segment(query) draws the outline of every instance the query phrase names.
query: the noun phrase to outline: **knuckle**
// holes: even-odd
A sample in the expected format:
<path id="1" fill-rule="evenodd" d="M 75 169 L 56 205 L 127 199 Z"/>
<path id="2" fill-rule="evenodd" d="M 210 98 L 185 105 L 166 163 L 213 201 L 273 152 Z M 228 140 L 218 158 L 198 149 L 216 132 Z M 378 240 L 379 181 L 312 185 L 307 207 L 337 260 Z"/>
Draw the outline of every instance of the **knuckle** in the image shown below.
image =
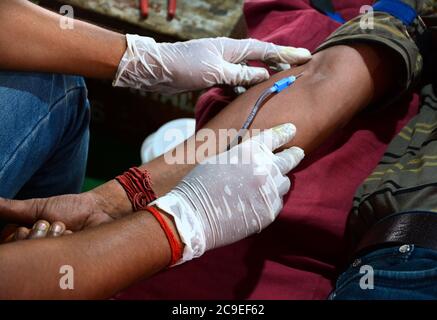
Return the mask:
<path id="1" fill-rule="evenodd" d="M 2 207 L 2 206 L 7 208 L 11 208 L 13 206 L 14 202 L 14 200 L 8 199 L 3 199 L 3 197 L 0 201 L 0 207 Z"/>

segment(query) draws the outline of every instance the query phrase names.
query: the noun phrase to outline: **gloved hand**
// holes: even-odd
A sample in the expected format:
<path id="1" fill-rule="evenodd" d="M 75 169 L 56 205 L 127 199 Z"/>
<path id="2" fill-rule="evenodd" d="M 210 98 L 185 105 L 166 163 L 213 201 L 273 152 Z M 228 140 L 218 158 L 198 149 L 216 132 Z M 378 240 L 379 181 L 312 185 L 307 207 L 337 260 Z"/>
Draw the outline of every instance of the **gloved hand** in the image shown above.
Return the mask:
<path id="1" fill-rule="evenodd" d="M 296 130 L 293 124 L 286 124 L 275 128 L 267 130 L 222 154 L 208 159 L 198 165 L 170 192 L 151 204 L 170 214 L 174 219 L 180 238 L 185 245 L 182 259 L 179 264 L 200 256 L 206 251 L 235 242 L 255 233 L 260 232 L 275 220 L 283 206 L 283 196 L 290 190 L 290 180 L 286 175 L 301 162 L 304 156 L 303 150 L 294 146 L 275 155 L 271 152 L 287 143 L 294 137 Z"/>
<path id="2" fill-rule="evenodd" d="M 269 75 L 266 69 L 246 66 L 238 64 L 250 60 L 260 60 L 273 63 L 301 64 L 312 58 L 310 53 L 307 49 L 280 46 L 252 39 L 240 40 L 225 38 L 201 39 L 175 43 L 157 43 L 151 38 L 127 34 L 127 49 L 120 63 L 114 82 L 114 86 L 129 87 L 150 91 L 170 94 L 207 88 L 218 84 L 239 85 L 251 85 L 268 79 Z"/>

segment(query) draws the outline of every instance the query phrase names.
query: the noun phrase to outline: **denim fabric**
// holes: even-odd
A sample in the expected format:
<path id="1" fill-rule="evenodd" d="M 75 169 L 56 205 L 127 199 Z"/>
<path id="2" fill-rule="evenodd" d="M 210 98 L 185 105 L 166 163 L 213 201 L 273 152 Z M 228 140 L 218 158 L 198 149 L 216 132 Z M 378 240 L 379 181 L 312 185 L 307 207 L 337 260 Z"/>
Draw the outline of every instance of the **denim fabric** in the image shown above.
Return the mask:
<path id="1" fill-rule="evenodd" d="M 437 299 L 437 251 L 430 249 L 423 248 L 412 245 L 403 245 L 374 251 L 354 261 L 351 265 L 338 279 L 336 284 L 336 288 L 328 299 L 335 300 L 426 300 Z M 369 289 L 369 267 L 373 268 L 373 289 Z M 363 284 L 367 289 L 362 288 Z"/>
<path id="2" fill-rule="evenodd" d="M 0 197 L 21 199 L 39 197 L 46 197 L 68 193 L 80 193 L 85 173 L 89 138 L 89 125 L 90 113 L 86 87 L 82 77 L 36 73 L 0 72 Z"/>

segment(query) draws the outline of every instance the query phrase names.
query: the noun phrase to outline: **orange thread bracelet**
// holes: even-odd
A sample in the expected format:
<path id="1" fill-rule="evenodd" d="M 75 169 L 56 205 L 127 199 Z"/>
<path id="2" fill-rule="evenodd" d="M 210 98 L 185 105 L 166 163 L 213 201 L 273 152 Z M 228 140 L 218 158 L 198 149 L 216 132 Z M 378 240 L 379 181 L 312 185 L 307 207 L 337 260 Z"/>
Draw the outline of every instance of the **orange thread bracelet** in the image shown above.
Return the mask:
<path id="1" fill-rule="evenodd" d="M 178 262 L 182 257 L 183 252 L 183 248 L 182 244 L 178 240 L 173 232 L 167 223 L 162 216 L 162 214 L 154 207 L 150 207 L 145 208 L 154 216 L 159 223 L 164 232 L 165 233 L 169 243 L 171 251 L 171 260 L 169 266 L 171 266 Z"/>

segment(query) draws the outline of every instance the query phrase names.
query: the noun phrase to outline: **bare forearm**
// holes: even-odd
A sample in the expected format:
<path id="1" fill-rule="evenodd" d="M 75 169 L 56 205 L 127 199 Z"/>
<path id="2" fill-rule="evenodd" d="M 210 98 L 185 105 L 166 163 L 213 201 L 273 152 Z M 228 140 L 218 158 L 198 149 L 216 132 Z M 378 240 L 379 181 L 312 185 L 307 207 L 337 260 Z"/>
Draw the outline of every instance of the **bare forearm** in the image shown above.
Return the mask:
<path id="1" fill-rule="evenodd" d="M 266 129 L 287 122 L 293 122 L 297 128 L 297 134 L 292 143 L 303 148 L 307 154 L 311 152 L 336 130 L 343 126 L 358 112 L 388 90 L 392 84 L 391 63 L 387 56 L 380 49 L 369 46 L 358 46 L 354 48 L 347 46 L 338 46 L 326 50 L 314 56 L 313 60 L 305 65 L 275 75 L 268 81 L 253 88 L 233 102 L 217 116 L 204 126 L 216 130 L 225 124 L 229 128 L 239 128 L 247 116 L 254 102 L 264 90 L 271 86 L 276 81 L 289 75 L 303 73 L 302 77 L 290 88 L 273 97 L 264 105 L 255 119 L 252 128 Z"/>
<path id="2" fill-rule="evenodd" d="M 252 128 L 265 129 L 288 122 L 294 123 L 297 128 L 297 136 L 293 141 L 293 145 L 301 146 L 308 155 L 336 130 L 345 125 L 355 114 L 390 90 L 395 82 L 393 74 L 393 64 L 397 63 L 384 50 L 373 46 L 362 45 L 357 47 L 339 46 L 331 48 L 314 55 L 313 59 L 305 65 L 277 74 L 267 81 L 254 87 L 238 98 L 204 126 L 213 130 L 217 133 L 219 129 L 239 129 L 242 125 L 259 95 L 276 81 L 292 74 L 304 73 L 303 77 L 298 80 L 293 87 L 286 90 L 270 99 L 262 108 L 255 119 Z M 160 194 L 165 193 L 177 183 L 193 166 L 188 164 L 174 165 L 167 165 L 163 156 L 145 165 L 146 169 L 150 170 L 153 179 L 156 183 L 156 191 Z M 194 152 L 188 146 L 192 142 L 188 142 L 184 144 L 188 152 Z M 227 144 L 225 140 L 217 149 L 223 150 Z"/>
<path id="3" fill-rule="evenodd" d="M 0 246 L 0 274 L 8 276 L 0 276 L 0 299 L 63 299 L 84 299 L 107 298 L 136 281 L 146 278 L 164 268 L 170 262 L 170 249 L 166 237 L 159 224 L 150 213 L 137 213 L 112 223 L 56 239 L 28 240 Z M 60 267 L 68 264 L 74 271 L 74 290 L 61 290 L 60 285 Z M 171 227 L 175 230 L 169 219 L 165 218 Z"/>
<path id="4" fill-rule="evenodd" d="M 152 274 L 163 268 L 170 261 L 170 250 L 165 236 L 157 222 L 149 215 L 135 214 L 110 224 L 56 240 L 39 240 L 6 245 L 0 248 L 0 274 L 8 274 L 7 278 L 0 278 L 0 297 L 77 298 L 94 298 L 107 297 L 138 279 Z M 260 93 L 280 78 L 292 74 L 304 72 L 304 76 L 294 86 L 269 100 L 264 106 L 253 124 L 253 128 L 265 129 L 287 122 L 293 122 L 299 131 L 293 143 L 303 147 L 308 154 L 334 131 L 345 124 L 361 109 L 390 89 L 392 82 L 392 70 L 391 59 L 377 49 L 365 46 L 355 48 L 338 46 L 315 55 L 312 61 L 306 65 L 277 75 L 265 83 L 255 87 L 232 103 L 205 126 L 216 132 L 220 129 L 239 128 L 243 122 Z M 157 193 L 161 195 L 170 190 L 193 166 L 188 164 L 170 165 L 162 157 L 144 166 L 151 172 Z M 76 289 L 71 291 L 59 290 L 59 269 L 61 265 L 71 265 L 75 268 Z M 122 188 L 114 180 L 95 191 L 111 195 L 115 192 L 124 204 L 124 210 L 129 211 L 131 207 Z"/>
<path id="5" fill-rule="evenodd" d="M 73 29 L 63 29 L 60 25 L 60 16 L 24 0 L 0 1 L 0 69 L 51 72 L 74 74 L 98 78 L 105 78 L 112 79 L 115 74 L 121 58 L 126 48 L 126 41 L 124 36 L 75 19 Z"/>

